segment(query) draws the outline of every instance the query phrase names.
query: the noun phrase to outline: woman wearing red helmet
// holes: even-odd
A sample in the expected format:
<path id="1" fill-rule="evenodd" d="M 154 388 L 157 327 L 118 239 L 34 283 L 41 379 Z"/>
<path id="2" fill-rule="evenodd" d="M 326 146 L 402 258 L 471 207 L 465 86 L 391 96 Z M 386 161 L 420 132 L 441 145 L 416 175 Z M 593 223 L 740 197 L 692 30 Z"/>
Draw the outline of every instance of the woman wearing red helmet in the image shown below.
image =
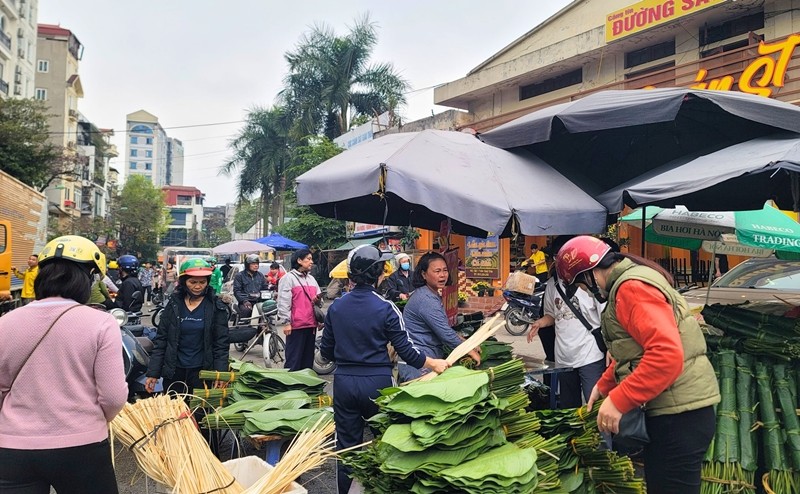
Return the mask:
<path id="1" fill-rule="evenodd" d="M 586 405 L 590 406 L 598 399 L 606 397 L 599 410 L 597 421 L 601 432 L 618 433 L 622 414 L 644 405 L 650 442 L 644 449 L 645 471 L 649 494 L 699 494 L 702 459 L 715 432 L 714 405 L 721 399 L 712 366 L 706 355 L 706 345 L 698 323 L 689 310 L 686 301 L 673 289 L 671 276 L 657 264 L 637 256 L 612 252 L 606 243 L 594 237 L 580 236 L 567 242 L 559 251 L 556 260 L 558 276 L 567 284 L 573 284 L 592 293 L 595 298 L 608 304 L 602 316 L 602 332 L 613 361 L 593 390 Z"/>

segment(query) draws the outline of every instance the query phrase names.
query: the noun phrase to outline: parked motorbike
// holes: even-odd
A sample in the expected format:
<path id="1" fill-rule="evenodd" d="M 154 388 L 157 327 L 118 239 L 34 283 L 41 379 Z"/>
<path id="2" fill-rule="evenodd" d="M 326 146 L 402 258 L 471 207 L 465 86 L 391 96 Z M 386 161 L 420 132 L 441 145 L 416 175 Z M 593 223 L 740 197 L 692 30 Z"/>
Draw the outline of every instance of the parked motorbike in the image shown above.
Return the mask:
<path id="1" fill-rule="evenodd" d="M 232 315 L 232 324 L 229 328 L 229 339 L 239 351 L 243 352 L 242 359 L 257 345 L 261 345 L 264 364 L 267 368 L 282 368 L 285 362 L 285 344 L 277 329 L 277 304 L 273 297 L 273 291 L 266 290 L 256 294 L 251 294 L 254 306 L 253 316 L 249 318 L 238 317 L 238 307 L 235 299 L 231 296 L 229 302 Z"/>
<path id="2" fill-rule="evenodd" d="M 313 365 L 313 369 L 317 374 L 324 375 L 332 373 L 336 367 L 336 362 L 328 360 L 323 357 L 320 352 L 320 344 L 322 336 L 322 331 L 318 331 L 315 340 L 315 349 Z"/>
<path id="3" fill-rule="evenodd" d="M 107 312 L 115 318 L 121 330 L 123 366 L 128 387 L 128 401 L 132 402 L 141 397 L 150 396 L 145 387 L 146 373 L 149 365 L 150 353 L 153 349 L 153 342 L 144 335 L 145 326 L 129 324 L 128 314 L 122 308 L 116 308 L 109 310 L 102 304 L 89 304 L 93 308 Z M 160 391 L 160 382 L 156 387 L 156 391 Z"/>
<path id="4" fill-rule="evenodd" d="M 517 336 L 525 334 L 530 324 L 540 317 L 540 311 L 545 284 L 541 283 L 536 286 L 532 295 L 506 290 L 503 291 L 503 296 L 506 301 L 501 310 L 504 311 L 506 330 L 511 334 Z"/>

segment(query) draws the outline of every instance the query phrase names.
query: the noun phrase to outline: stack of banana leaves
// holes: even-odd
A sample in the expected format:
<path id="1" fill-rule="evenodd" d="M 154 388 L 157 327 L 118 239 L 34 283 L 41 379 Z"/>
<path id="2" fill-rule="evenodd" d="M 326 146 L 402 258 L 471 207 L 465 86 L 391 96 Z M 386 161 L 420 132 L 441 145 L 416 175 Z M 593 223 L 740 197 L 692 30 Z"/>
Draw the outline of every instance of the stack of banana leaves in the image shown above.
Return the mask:
<path id="1" fill-rule="evenodd" d="M 745 353 L 788 361 L 800 358 L 800 327 L 795 319 L 772 315 L 746 309 L 738 305 L 727 305 L 715 304 L 704 307 L 701 313 L 707 323 L 724 332 L 725 336 L 706 335 L 706 339 L 710 348 L 730 349 Z"/>
<path id="2" fill-rule="evenodd" d="M 193 399 L 189 406 L 223 406 L 231 402 L 236 402 L 249 399 L 265 399 L 287 391 L 302 391 L 312 397 L 323 396 L 326 382 L 322 379 L 311 369 L 306 369 L 299 371 L 290 371 L 283 369 L 268 369 L 249 362 L 236 362 L 230 365 L 236 370 L 230 372 L 200 371 L 200 378 L 209 381 L 223 381 L 232 383 L 228 388 L 195 390 Z"/>
<path id="3" fill-rule="evenodd" d="M 500 365 L 513 359 L 513 346 L 509 343 L 501 342 L 491 337 L 480 345 L 481 351 L 481 362 L 478 366 L 471 357 L 466 356 L 459 360 L 458 365 L 473 369 L 485 370 Z M 453 349 L 446 349 L 445 353 L 449 354 Z"/>
<path id="4" fill-rule="evenodd" d="M 203 417 L 202 424 L 205 428 L 213 429 L 244 428 L 247 417 L 260 417 L 253 414 L 270 410 L 296 410 L 312 408 L 322 408 L 332 406 L 330 396 L 320 396 L 312 397 L 303 391 L 293 390 L 277 394 L 271 397 L 262 399 L 248 399 L 234 402 L 224 407 L 215 409 Z M 262 429 L 262 433 L 270 433 Z M 298 416 L 303 415 L 298 412 Z"/>
<path id="5" fill-rule="evenodd" d="M 343 459 L 368 493 L 411 492 L 417 494 L 454 493 L 529 493 L 533 492 L 566 493 L 612 492 L 636 494 L 643 492 L 642 481 L 638 480 L 638 488 L 626 489 L 630 483 L 623 485 L 616 481 L 634 471 L 628 459 L 626 472 L 614 471 L 609 462 L 601 468 L 584 466 L 582 452 L 590 463 L 600 441 L 595 427 L 596 411 L 566 411 L 561 415 L 539 415 L 524 411 L 529 399 L 521 389 L 524 378 L 524 366 L 520 360 L 511 360 L 486 371 L 472 370 L 457 365 L 432 380 L 384 389 L 377 401 L 380 413 L 370 421 L 379 432 L 372 444 L 362 451 L 346 453 Z M 548 438 L 539 433 L 543 420 L 562 432 Z M 606 474 L 611 480 L 605 485 L 591 479 L 604 478 Z M 596 475 L 583 475 L 591 469 Z"/>

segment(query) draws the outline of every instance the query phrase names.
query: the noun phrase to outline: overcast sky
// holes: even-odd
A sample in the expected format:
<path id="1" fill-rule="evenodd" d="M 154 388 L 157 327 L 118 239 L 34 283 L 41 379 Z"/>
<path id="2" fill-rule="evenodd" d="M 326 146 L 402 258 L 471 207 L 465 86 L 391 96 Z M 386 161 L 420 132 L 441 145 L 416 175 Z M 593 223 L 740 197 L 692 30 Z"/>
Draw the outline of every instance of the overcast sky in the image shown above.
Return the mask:
<path id="1" fill-rule="evenodd" d="M 226 145 L 242 123 L 175 129 L 169 127 L 241 121 L 249 108 L 272 105 L 287 70 L 283 54 L 294 47 L 302 34 L 315 24 L 325 23 L 343 35 L 353 20 L 368 12 L 378 26 L 379 39 L 372 61 L 391 62 L 414 89 L 402 114 L 407 122 L 446 110 L 433 104 L 433 86 L 455 80 L 568 4 L 570 0 L 414 0 L 392 1 L 340 0 L 333 1 L 307 0 L 281 1 L 261 0 L 141 0 L 135 3 L 101 0 L 39 0 L 39 23 L 59 24 L 73 32 L 85 47 L 79 70 L 85 95 L 79 103 L 79 111 L 100 128 L 124 129 L 126 114 L 142 109 L 156 115 L 169 136 L 183 140 L 185 151 L 184 185 L 194 185 L 206 194 L 207 207 L 235 201 L 235 179 L 217 175 L 220 166 L 230 154 Z M 118 133 L 115 139 L 121 155 L 112 162 L 121 173 L 125 173 L 125 134 Z"/>

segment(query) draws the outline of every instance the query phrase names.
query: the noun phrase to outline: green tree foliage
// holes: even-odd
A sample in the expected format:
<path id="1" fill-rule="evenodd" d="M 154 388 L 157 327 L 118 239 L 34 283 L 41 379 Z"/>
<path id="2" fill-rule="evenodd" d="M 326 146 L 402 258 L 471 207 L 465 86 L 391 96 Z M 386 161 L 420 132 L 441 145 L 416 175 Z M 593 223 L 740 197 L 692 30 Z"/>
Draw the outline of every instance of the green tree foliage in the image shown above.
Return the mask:
<path id="1" fill-rule="evenodd" d="M 261 216 L 267 225 L 269 219 L 272 225 L 281 225 L 284 220 L 284 194 L 286 186 L 286 171 L 290 164 L 293 143 L 290 134 L 292 123 L 288 113 L 281 106 L 268 109 L 256 108 L 248 112 L 245 125 L 231 143 L 235 155 L 223 165 L 220 174 L 231 175 L 234 171 L 238 172 L 237 190 L 240 201 L 257 194 L 262 205 Z"/>
<path id="2" fill-rule="evenodd" d="M 29 99 L 0 99 L 0 169 L 8 173 L 24 183 L 41 190 L 53 179 L 54 169 L 58 168 L 56 175 L 62 172 L 62 151 L 48 142 L 49 131 L 47 109 L 42 102 Z"/>
<path id="3" fill-rule="evenodd" d="M 346 36 L 337 36 L 329 26 L 320 25 L 303 35 L 294 50 L 286 53 L 285 57 L 289 65 L 289 72 L 284 81 L 285 88 L 280 95 L 287 108 L 295 118 L 296 130 L 300 136 L 322 134 L 331 139 L 339 136 L 349 129 L 350 119 L 362 116 L 374 117 L 386 111 L 394 111 L 406 102 L 404 94 L 410 86 L 397 72 L 391 63 L 370 64 L 370 58 L 378 40 L 376 27 L 367 14 L 355 22 Z"/>
<path id="4" fill-rule="evenodd" d="M 212 216 L 204 219 L 203 224 L 203 237 L 200 243 L 200 247 L 214 247 L 223 243 L 230 241 L 232 238 L 230 231 L 226 227 L 225 222 L 225 218 L 221 216 Z"/>
<path id="5" fill-rule="evenodd" d="M 256 201 L 252 201 L 244 199 L 239 201 L 237 204 L 234 219 L 234 228 L 237 233 L 243 233 L 247 231 L 256 223 L 258 219 L 259 205 Z"/>
<path id="6" fill-rule="evenodd" d="M 289 238 L 320 249 L 326 249 L 336 247 L 346 240 L 345 221 L 320 217 L 308 207 L 296 205 L 294 192 L 287 192 L 287 202 L 291 204 L 288 215 L 291 219 L 281 226 L 273 228 L 275 231 Z M 343 151 L 327 138 L 315 138 L 307 145 L 298 147 L 295 154 L 295 164 L 289 171 L 289 176 L 292 180 L 299 175 Z"/>
<path id="7" fill-rule="evenodd" d="M 154 186 L 147 178 L 139 175 L 130 175 L 127 180 L 119 196 L 118 207 L 113 215 L 119 224 L 119 230 L 120 248 L 125 252 L 140 256 L 146 259 L 155 259 L 159 248 L 158 237 L 166 232 L 170 219 L 169 215 L 165 210 L 166 205 L 162 191 Z"/>

